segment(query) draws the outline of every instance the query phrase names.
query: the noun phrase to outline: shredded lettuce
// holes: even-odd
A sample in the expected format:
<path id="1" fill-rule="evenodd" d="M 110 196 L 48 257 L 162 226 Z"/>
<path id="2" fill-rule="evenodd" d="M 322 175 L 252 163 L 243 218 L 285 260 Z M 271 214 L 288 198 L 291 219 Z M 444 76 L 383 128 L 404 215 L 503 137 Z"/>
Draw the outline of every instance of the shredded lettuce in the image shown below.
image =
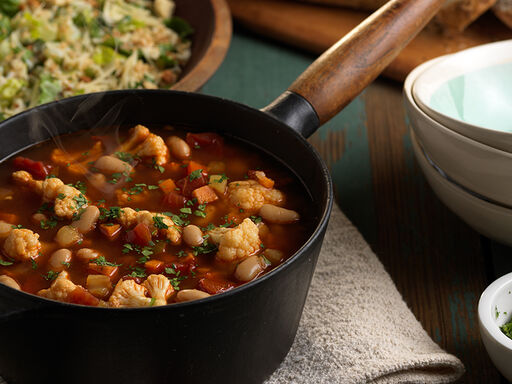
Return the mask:
<path id="1" fill-rule="evenodd" d="M 39 103 L 41 104 L 50 102 L 56 100 L 62 90 L 61 84 L 58 80 L 53 78 L 50 74 L 44 74 L 40 76 L 39 93 Z"/>
<path id="2" fill-rule="evenodd" d="M 26 84 L 26 82 L 20 79 L 16 78 L 9 78 L 0 88 L 0 103 L 5 105 L 11 102 L 18 93 Z"/>

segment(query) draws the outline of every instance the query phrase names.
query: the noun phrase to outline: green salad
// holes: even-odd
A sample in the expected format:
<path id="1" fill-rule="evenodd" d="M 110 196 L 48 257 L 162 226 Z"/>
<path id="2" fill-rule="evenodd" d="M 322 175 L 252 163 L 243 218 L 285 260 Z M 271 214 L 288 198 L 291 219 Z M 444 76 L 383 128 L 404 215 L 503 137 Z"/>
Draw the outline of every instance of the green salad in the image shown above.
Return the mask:
<path id="1" fill-rule="evenodd" d="M 0 0 L 0 121 L 30 107 L 65 97 L 86 93 L 117 89 L 138 88 L 168 88 L 174 84 L 190 56 L 190 35 L 194 32 L 185 20 L 173 16 L 174 4 L 171 0 Z"/>

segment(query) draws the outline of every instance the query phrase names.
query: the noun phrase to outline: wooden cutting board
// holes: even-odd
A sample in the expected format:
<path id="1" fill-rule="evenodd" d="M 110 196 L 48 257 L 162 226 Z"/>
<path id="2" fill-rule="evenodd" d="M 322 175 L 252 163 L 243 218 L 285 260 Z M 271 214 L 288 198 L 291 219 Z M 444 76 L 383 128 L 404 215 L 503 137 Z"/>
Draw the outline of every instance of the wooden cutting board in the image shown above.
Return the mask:
<path id="1" fill-rule="evenodd" d="M 367 17 L 368 13 L 343 8 L 310 4 L 281 0 L 228 0 L 235 20 L 248 28 L 264 35 L 318 54 L 323 52 Z M 512 39 L 512 31 L 505 26 L 491 13 L 487 13 L 470 26 L 463 34 L 447 36 L 434 26 L 429 26 L 414 39 L 390 65 L 383 74 L 387 77 L 402 81 L 412 69 L 429 59 L 478 45 L 501 40 Z"/>

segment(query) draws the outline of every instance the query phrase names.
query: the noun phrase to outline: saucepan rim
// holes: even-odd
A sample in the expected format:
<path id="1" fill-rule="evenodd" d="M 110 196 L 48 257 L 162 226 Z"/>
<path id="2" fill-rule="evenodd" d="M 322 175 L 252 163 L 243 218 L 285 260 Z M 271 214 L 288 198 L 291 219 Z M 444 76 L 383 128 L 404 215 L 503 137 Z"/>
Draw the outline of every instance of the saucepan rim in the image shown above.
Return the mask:
<path id="1" fill-rule="evenodd" d="M 227 299 L 233 295 L 252 289 L 286 270 L 303 254 L 309 251 L 315 242 L 324 232 L 329 220 L 333 203 L 333 187 L 330 173 L 325 163 L 316 150 L 301 134 L 283 122 L 269 114 L 235 101 L 218 97 L 190 92 L 171 90 L 141 90 L 132 89 L 128 90 L 116 90 L 86 94 L 63 99 L 31 108 L 11 117 L 0 123 L 0 130 L 7 125 L 15 124 L 19 120 L 42 111 L 55 109 L 64 103 L 70 103 L 83 99 L 105 95 L 111 95 L 125 97 L 140 94 L 139 97 L 144 97 L 144 94 L 162 94 L 161 98 L 170 93 L 177 94 L 181 97 L 189 97 L 202 98 L 208 102 L 220 102 L 230 104 L 239 109 L 248 116 L 255 113 L 273 124 L 277 123 L 285 130 L 293 134 L 307 149 L 320 168 L 327 198 L 323 199 L 312 196 L 313 200 L 323 207 L 318 223 L 312 233 L 299 249 L 284 262 L 266 274 L 231 290 L 200 299 L 181 303 L 174 303 L 162 306 L 123 308 L 95 307 L 57 301 L 45 298 L 0 284 L 0 289 L 26 300 L 28 299 L 40 304 L 44 303 L 51 304 L 53 308 L 62 307 L 85 311 L 110 311 L 114 310 L 118 312 L 149 311 L 159 311 L 176 310 L 186 307 L 205 304 Z M 0 164 L 22 150 L 38 144 L 34 143 L 10 154 L 1 159 Z M 273 156 L 294 172 L 294 167 L 285 162 L 278 156 Z M 235 136 L 243 140 L 243 135 Z"/>

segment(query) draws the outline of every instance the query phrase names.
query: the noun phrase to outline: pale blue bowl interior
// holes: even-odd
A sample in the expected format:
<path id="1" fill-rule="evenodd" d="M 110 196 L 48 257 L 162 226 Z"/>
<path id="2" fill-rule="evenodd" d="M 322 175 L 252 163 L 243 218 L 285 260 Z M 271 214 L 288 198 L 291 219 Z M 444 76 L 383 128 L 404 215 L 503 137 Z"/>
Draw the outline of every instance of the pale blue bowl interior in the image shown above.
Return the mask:
<path id="1" fill-rule="evenodd" d="M 439 87 L 433 94 L 430 100 L 430 108 L 449 117 L 474 125 L 490 129 L 506 132 L 512 132 L 512 63 L 504 63 L 470 72 L 451 79 Z"/>

